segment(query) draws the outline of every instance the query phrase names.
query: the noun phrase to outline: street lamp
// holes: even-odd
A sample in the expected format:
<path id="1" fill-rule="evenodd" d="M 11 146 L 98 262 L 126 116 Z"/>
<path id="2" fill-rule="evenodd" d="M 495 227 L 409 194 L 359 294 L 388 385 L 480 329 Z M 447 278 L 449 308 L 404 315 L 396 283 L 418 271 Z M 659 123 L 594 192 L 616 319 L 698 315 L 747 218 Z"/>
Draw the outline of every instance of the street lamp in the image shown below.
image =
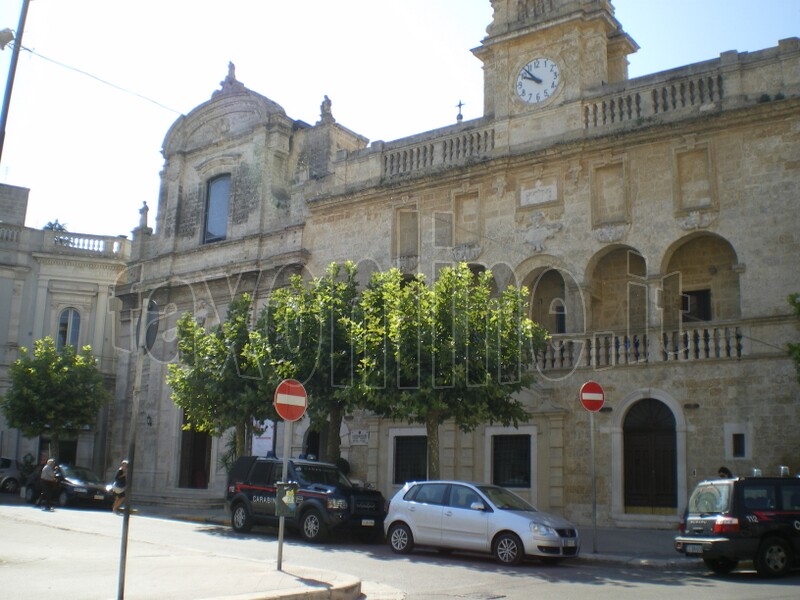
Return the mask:
<path id="1" fill-rule="evenodd" d="M 13 84 L 20 50 L 21 48 L 24 26 L 27 15 L 30 0 L 23 0 L 19 22 L 16 33 L 16 39 L 13 47 L 12 56 L 3 102 L 0 120 L 0 158 L 1 160 L 6 130 L 6 126 Z M 0 32 L 0 49 L 4 49 L 6 45 L 15 39 L 14 33 L 7 28 Z"/>

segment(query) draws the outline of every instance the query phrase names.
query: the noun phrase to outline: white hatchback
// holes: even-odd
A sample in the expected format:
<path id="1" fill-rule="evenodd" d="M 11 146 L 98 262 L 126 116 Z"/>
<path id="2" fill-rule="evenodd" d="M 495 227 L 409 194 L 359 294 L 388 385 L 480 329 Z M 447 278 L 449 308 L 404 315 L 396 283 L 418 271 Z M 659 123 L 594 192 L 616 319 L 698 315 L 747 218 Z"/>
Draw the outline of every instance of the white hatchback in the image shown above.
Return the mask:
<path id="1" fill-rule="evenodd" d="M 557 563 L 565 558 L 579 556 L 580 540 L 577 528 L 565 519 L 539 511 L 519 496 L 500 486 L 456 481 L 422 481 L 406 483 L 391 500 L 384 526 L 389 544 L 394 552 L 404 554 L 411 552 L 415 545 L 435 547 L 444 550 L 459 550 L 492 553 L 500 564 L 518 565 L 528 555 L 547 563 Z"/>

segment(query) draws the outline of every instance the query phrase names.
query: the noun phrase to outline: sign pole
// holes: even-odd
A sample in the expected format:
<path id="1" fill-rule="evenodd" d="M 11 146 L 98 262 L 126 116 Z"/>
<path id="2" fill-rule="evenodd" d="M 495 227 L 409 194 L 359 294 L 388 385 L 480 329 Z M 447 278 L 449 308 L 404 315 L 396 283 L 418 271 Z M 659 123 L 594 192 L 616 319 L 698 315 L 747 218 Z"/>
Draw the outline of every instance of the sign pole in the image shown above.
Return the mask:
<path id="1" fill-rule="evenodd" d="M 591 464 L 590 468 L 591 488 L 592 517 L 593 529 L 593 553 L 597 553 L 597 515 L 596 492 L 596 473 L 595 450 L 595 433 L 594 414 L 603 407 L 605 400 L 605 394 L 603 388 L 597 383 L 593 381 L 589 381 L 584 383 L 580 390 L 579 395 L 580 402 L 590 415 L 590 460 Z"/>
<path id="2" fill-rule="evenodd" d="M 595 440 L 594 411 L 590 411 L 590 441 L 591 479 L 592 512 L 593 532 L 593 553 L 597 554 L 597 517 L 596 494 L 596 479 L 595 456 Z"/>
<path id="3" fill-rule="evenodd" d="M 278 497 L 289 484 L 288 465 L 291 446 L 292 423 L 302 418 L 306 412 L 307 404 L 307 394 L 303 385 L 295 379 L 285 379 L 277 386 L 274 396 L 273 405 L 277 413 L 284 421 L 284 435 L 282 473 L 283 482 L 276 482 L 276 497 L 275 508 L 278 512 L 279 502 L 283 502 Z M 277 565 L 277 571 L 282 570 L 283 543 L 285 528 L 285 515 L 282 511 L 279 515 L 279 531 Z"/>
<path id="4" fill-rule="evenodd" d="M 288 462 L 290 451 L 290 440 L 292 429 L 292 421 L 284 421 L 283 465 L 283 476 L 284 481 L 288 482 Z M 282 562 L 283 546 L 285 527 L 285 517 L 282 513 L 279 519 L 278 554 L 277 555 L 277 570 L 282 571 Z M 277 488 L 276 490 L 276 505 L 277 503 Z"/>

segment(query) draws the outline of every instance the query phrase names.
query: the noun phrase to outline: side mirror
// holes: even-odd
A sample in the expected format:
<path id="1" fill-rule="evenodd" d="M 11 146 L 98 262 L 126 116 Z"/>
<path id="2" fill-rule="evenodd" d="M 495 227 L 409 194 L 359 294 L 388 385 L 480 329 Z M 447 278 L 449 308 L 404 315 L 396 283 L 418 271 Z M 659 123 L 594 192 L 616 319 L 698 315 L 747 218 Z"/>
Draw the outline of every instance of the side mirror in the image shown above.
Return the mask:
<path id="1" fill-rule="evenodd" d="M 484 511 L 486 506 L 482 503 L 484 502 L 476 501 L 472 503 L 471 502 L 470 509 L 473 510 L 480 511 Z"/>

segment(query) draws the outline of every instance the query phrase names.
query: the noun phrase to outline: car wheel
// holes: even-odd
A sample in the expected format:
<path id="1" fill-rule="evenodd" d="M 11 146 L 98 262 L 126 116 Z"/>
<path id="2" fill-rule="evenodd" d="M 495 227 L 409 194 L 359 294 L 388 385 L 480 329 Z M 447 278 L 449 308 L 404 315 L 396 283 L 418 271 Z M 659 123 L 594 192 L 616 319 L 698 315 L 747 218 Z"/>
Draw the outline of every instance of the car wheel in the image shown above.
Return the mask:
<path id="1" fill-rule="evenodd" d="M 231 524 L 233 529 L 238 533 L 247 533 L 252 527 L 252 518 L 246 506 L 240 502 L 233 507 L 231 518 Z"/>
<path id="2" fill-rule="evenodd" d="M 311 509 L 303 514 L 301 522 L 301 535 L 306 541 L 315 542 L 323 541 L 327 535 L 326 527 L 322 519 L 320 512 L 316 509 Z"/>
<path id="3" fill-rule="evenodd" d="M 396 523 L 389 528 L 388 539 L 391 549 L 396 553 L 401 554 L 409 554 L 413 549 L 414 545 L 413 536 L 408 526 L 403 523 Z"/>
<path id="4" fill-rule="evenodd" d="M 11 478 L 3 481 L 2 491 L 14 494 L 18 493 L 19 489 L 19 482 L 15 479 Z"/>
<path id="5" fill-rule="evenodd" d="M 519 537 L 512 533 L 503 533 L 496 538 L 493 545 L 493 553 L 498 563 L 505 565 L 517 565 L 522 562 L 524 555 L 524 548 Z"/>
<path id="6" fill-rule="evenodd" d="M 760 546 L 754 561 L 758 573 L 763 577 L 779 577 L 787 574 L 791 567 L 793 560 L 791 548 L 782 538 L 774 537 L 766 539 Z"/>
<path id="7" fill-rule="evenodd" d="M 708 568 L 718 575 L 724 575 L 728 574 L 735 569 L 738 564 L 737 560 L 725 558 L 704 558 L 703 561 Z"/>
<path id="8" fill-rule="evenodd" d="M 66 491 L 63 490 L 59 493 L 58 498 L 58 505 L 61 507 L 65 507 L 68 503 L 69 498 Z"/>

